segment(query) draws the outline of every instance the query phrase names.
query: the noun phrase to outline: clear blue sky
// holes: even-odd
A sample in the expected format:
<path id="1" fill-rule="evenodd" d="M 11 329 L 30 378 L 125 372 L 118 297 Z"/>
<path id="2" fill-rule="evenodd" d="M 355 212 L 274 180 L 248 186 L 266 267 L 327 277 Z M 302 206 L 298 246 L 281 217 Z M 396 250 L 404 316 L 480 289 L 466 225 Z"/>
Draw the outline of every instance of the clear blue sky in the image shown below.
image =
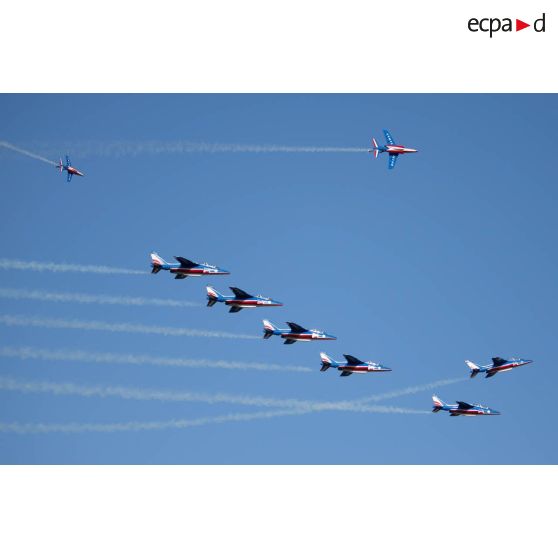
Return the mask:
<path id="1" fill-rule="evenodd" d="M 557 284 L 556 237 L 557 179 L 554 151 L 558 142 L 558 97 L 554 95 L 154 95 L 1 95 L 2 139 L 54 159 L 69 149 L 73 164 L 87 173 L 70 183 L 42 162 L 0 149 L 1 218 L 0 257 L 148 269 L 150 250 L 214 263 L 231 270 L 233 275 L 212 281 L 217 290 L 232 285 L 283 300 L 284 308 L 228 314 L 223 306 L 175 309 L 0 300 L 2 314 L 188 327 L 260 334 L 262 318 L 322 328 L 338 336 L 337 342 L 283 345 L 277 340 L 225 340 L 0 326 L 1 345 L 260 362 L 313 367 L 313 372 L 198 369 L 42 361 L 0 357 L 0 375 L 26 380 L 240 394 L 325 401 L 357 398 L 466 374 L 465 358 L 484 364 L 494 355 L 533 358 L 534 364 L 486 381 L 482 377 L 433 390 L 443 399 L 486 403 L 504 414 L 467 421 L 440 414 L 409 415 L 333 412 L 151 432 L 0 435 L 0 461 L 9 463 L 556 463 L 555 425 Z M 99 423 L 185 419 L 260 410 L 232 405 L 147 402 L 0 391 L 0 422 Z M 206 153 L 103 157 L 82 147 L 120 140 L 165 142 L 177 140 L 261 145 L 367 147 L 373 134 L 380 139 L 383 126 L 389 128 L 397 141 L 420 150 L 418 154 L 401 157 L 394 171 L 388 171 L 385 155 L 376 161 L 366 153 Z M 136 276 L 38 273 L 0 270 L 0 287 L 205 301 L 205 279 L 172 280 L 167 274 Z M 320 375 L 319 351 L 324 349 L 335 358 L 346 353 L 392 366 L 391 374 L 341 377 L 334 370 Z M 430 410 L 431 390 L 386 401 L 385 405 Z"/>

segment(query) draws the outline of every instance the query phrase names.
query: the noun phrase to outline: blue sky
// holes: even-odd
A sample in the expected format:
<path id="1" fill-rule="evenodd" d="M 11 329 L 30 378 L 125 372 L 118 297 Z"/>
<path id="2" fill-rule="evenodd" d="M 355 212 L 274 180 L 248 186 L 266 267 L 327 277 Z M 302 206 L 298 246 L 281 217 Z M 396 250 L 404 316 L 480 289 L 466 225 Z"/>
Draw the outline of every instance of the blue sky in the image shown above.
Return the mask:
<path id="1" fill-rule="evenodd" d="M 205 279 L 172 280 L 168 275 L 106 275 L 0 270 L 0 287 L 61 292 L 166 298 L 202 303 L 198 308 L 133 307 L 0 299 L 1 314 L 205 329 L 260 335 L 262 318 L 322 328 L 338 336 L 337 342 L 283 345 L 276 339 L 217 339 L 1 326 L 1 346 L 235 361 L 311 367 L 313 372 L 182 368 L 0 358 L 0 376 L 25 381 L 215 393 L 326 401 L 357 399 L 443 379 L 467 377 L 465 358 L 484 364 L 494 355 L 534 358 L 535 364 L 494 378 L 470 380 L 388 400 L 382 403 L 414 410 L 430 410 L 432 391 L 450 403 L 457 399 L 485 403 L 504 414 L 475 420 L 453 419 L 444 414 L 383 414 L 334 411 L 148 432 L 94 433 L 0 434 L 0 461 L 9 463 L 556 463 L 554 397 L 558 384 L 553 368 L 556 325 L 556 172 L 552 154 L 558 139 L 558 97 L 551 95 L 1 95 L 2 140 L 55 159 L 67 151 L 86 176 L 70 183 L 42 162 L 0 148 L 1 219 L 0 258 L 113 266 L 147 271 L 152 248 L 169 260 L 174 254 L 223 266 L 233 274 L 211 282 L 220 291 L 231 285 L 283 300 L 284 308 L 228 314 L 221 305 L 205 309 Z M 164 421 L 263 411 L 232 404 L 214 405 L 0 391 L 0 423 L 109 423 Z M 385 155 L 376 160 L 366 153 L 209 153 L 103 154 L 103 146 L 119 141 L 156 146 L 176 141 L 254 145 L 368 147 L 372 134 L 380 140 L 382 127 L 388 127 L 397 141 L 420 150 L 416 155 L 403 156 L 389 173 Z M 325 349 L 334 359 L 346 353 L 390 365 L 392 373 L 341 378 L 333 371 L 320 375 L 319 351 Z"/>

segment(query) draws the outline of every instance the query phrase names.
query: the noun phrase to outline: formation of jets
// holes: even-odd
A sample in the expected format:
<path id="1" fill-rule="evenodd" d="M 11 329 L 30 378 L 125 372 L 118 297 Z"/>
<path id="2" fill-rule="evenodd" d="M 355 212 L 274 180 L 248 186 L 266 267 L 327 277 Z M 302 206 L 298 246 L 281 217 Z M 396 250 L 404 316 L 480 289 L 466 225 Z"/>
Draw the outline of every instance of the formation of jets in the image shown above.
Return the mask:
<path id="1" fill-rule="evenodd" d="M 155 252 L 151 252 L 151 273 L 156 274 L 162 270 L 170 272 L 177 279 L 213 275 L 229 275 L 229 271 L 206 263 L 198 263 L 180 256 L 175 257 L 176 263 L 167 262 Z M 217 302 L 229 307 L 229 313 L 236 313 L 245 308 L 276 307 L 283 306 L 282 302 L 260 295 L 252 295 L 237 287 L 230 287 L 233 295 L 223 295 L 211 286 L 207 286 L 207 306 L 212 308 Z M 268 320 L 263 320 L 264 340 L 277 335 L 284 340 L 284 344 L 290 345 L 298 341 L 332 341 L 338 338 L 328 333 L 314 329 L 307 329 L 293 322 L 286 322 L 289 328 L 278 328 Z M 342 378 L 353 374 L 362 374 L 392 371 L 387 366 L 370 361 L 363 361 L 351 355 L 344 354 L 345 361 L 336 361 L 323 352 L 319 354 L 321 359 L 321 371 L 325 372 L 330 368 L 338 369 Z M 470 377 L 473 378 L 482 372 L 488 379 L 499 373 L 532 363 L 532 360 L 517 358 L 506 359 L 499 357 L 492 357 L 492 364 L 480 366 L 468 360 L 464 361 L 470 370 Z M 479 404 L 471 404 L 458 400 L 455 405 L 447 404 L 434 395 L 433 400 L 433 412 L 446 411 L 452 416 L 467 416 L 500 415 L 498 411 Z M 417 149 L 406 147 L 396 143 L 388 129 L 383 129 L 386 145 L 379 145 L 375 138 L 372 139 L 372 148 L 368 150 L 376 158 L 383 153 L 388 153 L 388 169 L 393 170 L 399 156 L 405 154 L 416 153 Z M 73 175 L 84 176 L 83 172 L 72 166 L 69 156 L 66 154 L 66 164 L 60 159 L 57 168 L 62 172 L 67 171 L 67 181 L 71 182 Z"/>

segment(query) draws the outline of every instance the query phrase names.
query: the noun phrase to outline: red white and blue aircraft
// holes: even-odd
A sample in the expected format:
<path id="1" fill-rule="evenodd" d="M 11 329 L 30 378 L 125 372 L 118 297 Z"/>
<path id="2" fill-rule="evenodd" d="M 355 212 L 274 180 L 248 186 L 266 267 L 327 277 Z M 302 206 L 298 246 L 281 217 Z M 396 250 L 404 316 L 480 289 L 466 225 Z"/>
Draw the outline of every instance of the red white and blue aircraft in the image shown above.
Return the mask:
<path id="1" fill-rule="evenodd" d="M 208 300 L 207 305 L 209 308 L 218 302 L 226 303 L 224 304 L 230 307 L 229 313 L 233 313 L 238 312 L 244 308 L 271 307 L 283 306 L 282 303 L 260 295 L 253 296 L 241 289 L 236 287 L 229 287 L 234 294 L 233 296 L 222 295 L 211 286 L 206 287 Z"/>
<path id="2" fill-rule="evenodd" d="M 494 415 L 500 415 L 500 412 L 490 408 L 477 404 L 470 404 L 460 401 L 456 401 L 457 405 L 450 405 L 443 402 L 435 395 L 432 397 L 433 401 L 433 407 L 432 412 L 446 411 L 450 413 L 450 416 L 471 416 Z"/>
<path id="3" fill-rule="evenodd" d="M 264 330 L 264 339 L 267 339 L 272 336 L 275 335 L 285 339 L 284 344 L 292 344 L 298 341 L 336 340 L 337 338 L 334 336 L 318 330 L 313 329 L 309 330 L 293 322 L 286 322 L 290 329 L 279 329 L 267 320 L 263 320 Z"/>
<path id="4" fill-rule="evenodd" d="M 343 355 L 347 361 L 343 363 L 335 361 L 329 357 L 325 352 L 320 353 L 322 365 L 321 372 L 324 372 L 331 367 L 338 369 L 341 372 L 340 376 L 348 376 L 354 373 L 362 374 L 374 372 L 388 372 L 392 370 L 380 364 L 369 361 L 365 362 L 358 359 L 353 356 L 345 354 Z"/>
<path id="5" fill-rule="evenodd" d="M 65 171 L 67 172 L 67 182 L 70 182 L 74 174 L 75 175 L 80 176 L 84 176 L 84 173 L 73 167 L 72 166 L 68 155 L 66 155 L 66 162 L 65 166 L 60 158 L 59 163 L 56 167 L 62 172 Z"/>
<path id="6" fill-rule="evenodd" d="M 393 138 L 388 130 L 384 129 L 383 132 L 386 139 L 386 145 L 382 146 L 379 146 L 375 138 L 372 139 L 373 148 L 369 150 L 370 153 L 374 153 L 376 159 L 380 153 L 388 153 L 389 157 L 388 165 L 388 169 L 393 169 L 399 155 L 410 153 L 416 153 L 417 149 L 407 148 L 402 145 L 395 144 Z"/>
<path id="7" fill-rule="evenodd" d="M 530 360 L 518 358 L 514 358 L 507 360 L 500 357 L 493 357 L 491 365 L 480 366 L 468 360 L 464 361 L 471 370 L 470 378 L 474 378 L 478 373 L 486 373 L 485 378 L 490 378 L 499 372 L 508 371 L 520 366 L 526 365 L 532 363 L 534 360 Z"/>
<path id="8" fill-rule="evenodd" d="M 178 264 L 171 264 L 162 259 L 155 251 L 150 254 L 151 258 L 152 273 L 157 273 L 162 270 L 166 270 L 175 275 L 175 279 L 183 279 L 189 276 L 220 275 L 228 275 L 230 272 L 207 263 L 200 264 L 182 257 L 175 257 L 175 260 L 177 260 Z"/>

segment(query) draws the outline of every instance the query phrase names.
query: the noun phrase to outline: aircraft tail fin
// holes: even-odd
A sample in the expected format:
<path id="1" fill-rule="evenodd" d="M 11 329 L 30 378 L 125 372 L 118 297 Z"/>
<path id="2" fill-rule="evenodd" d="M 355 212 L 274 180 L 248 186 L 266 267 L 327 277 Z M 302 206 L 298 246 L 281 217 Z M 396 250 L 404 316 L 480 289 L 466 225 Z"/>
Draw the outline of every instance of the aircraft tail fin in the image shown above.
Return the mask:
<path id="1" fill-rule="evenodd" d="M 278 330 L 271 322 L 267 320 L 263 320 L 264 332 L 264 339 L 267 339 L 276 333 Z"/>
<path id="2" fill-rule="evenodd" d="M 167 264 L 166 263 L 157 253 L 153 251 L 150 255 L 151 259 L 152 273 L 158 273 L 163 265 Z"/>
<path id="3" fill-rule="evenodd" d="M 208 285 L 206 288 L 208 301 L 207 306 L 212 306 L 217 302 L 222 302 L 226 299 L 221 294 L 212 287 Z"/>
<path id="4" fill-rule="evenodd" d="M 372 150 L 374 153 L 374 157 L 377 158 L 379 154 L 379 151 L 378 144 L 375 138 L 372 138 L 373 150 Z"/>
<path id="5" fill-rule="evenodd" d="M 470 377 L 473 378 L 481 371 L 480 367 L 476 364 L 471 361 L 467 360 L 465 360 L 465 362 L 470 369 L 471 373 Z"/>
<path id="6" fill-rule="evenodd" d="M 329 368 L 335 364 L 333 360 L 325 353 L 321 351 L 320 356 L 322 364 L 320 371 L 324 372 L 329 369 Z"/>
<path id="7" fill-rule="evenodd" d="M 432 396 L 433 403 L 433 407 L 432 412 L 438 412 L 443 408 L 444 404 L 442 400 L 440 399 L 435 395 Z"/>

